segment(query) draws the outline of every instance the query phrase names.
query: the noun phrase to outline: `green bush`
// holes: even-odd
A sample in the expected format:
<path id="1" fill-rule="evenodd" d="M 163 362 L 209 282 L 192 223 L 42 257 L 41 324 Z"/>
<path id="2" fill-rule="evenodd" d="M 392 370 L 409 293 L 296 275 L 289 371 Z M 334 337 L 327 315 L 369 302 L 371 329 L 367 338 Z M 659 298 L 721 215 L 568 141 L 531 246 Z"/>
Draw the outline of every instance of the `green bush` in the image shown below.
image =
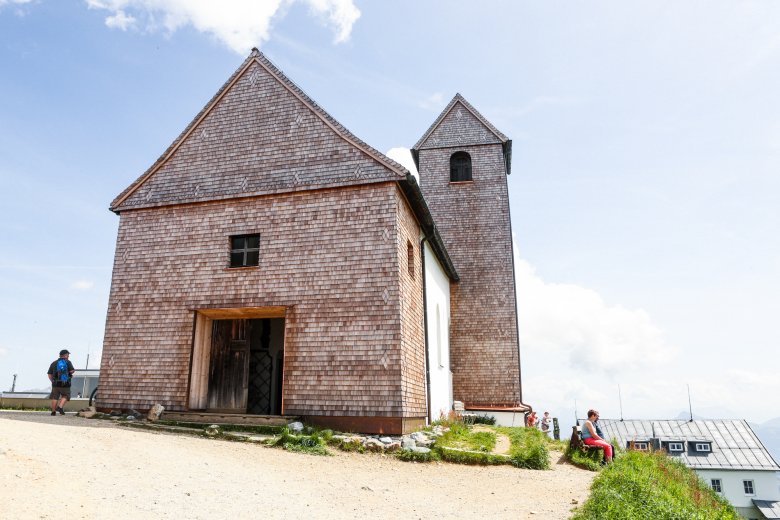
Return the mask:
<path id="1" fill-rule="evenodd" d="M 400 460 L 408 462 L 432 462 L 441 460 L 441 456 L 436 449 L 426 453 L 417 452 L 410 449 L 404 449 L 396 453 L 396 457 Z"/>
<path id="2" fill-rule="evenodd" d="M 707 520 L 711 519 L 738 520 L 739 516 L 731 505 L 700 480 L 695 473 L 680 462 L 659 452 L 651 453 L 628 451 L 604 469 L 591 486 L 591 496 L 572 518 L 576 520 L 643 520 L 651 518 L 655 520 Z"/>
<path id="3" fill-rule="evenodd" d="M 602 449 L 583 449 L 569 445 L 565 453 L 566 458 L 573 464 L 579 467 L 593 471 L 598 471 L 602 466 L 602 462 L 604 459 L 604 454 Z"/>
<path id="4" fill-rule="evenodd" d="M 496 418 L 485 414 L 483 415 L 478 415 L 473 419 L 473 423 L 475 424 L 496 425 Z"/>

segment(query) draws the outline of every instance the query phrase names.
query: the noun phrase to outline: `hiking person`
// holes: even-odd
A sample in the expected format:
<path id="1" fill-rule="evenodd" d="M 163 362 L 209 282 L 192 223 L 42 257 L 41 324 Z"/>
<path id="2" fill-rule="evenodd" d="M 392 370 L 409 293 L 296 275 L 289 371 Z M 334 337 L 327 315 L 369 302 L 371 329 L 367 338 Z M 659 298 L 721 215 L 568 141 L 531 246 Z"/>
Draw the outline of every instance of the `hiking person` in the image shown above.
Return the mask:
<path id="1" fill-rule="evenodd" d="M 602 447 L 604 451 L 605 463 L 611 462 L 613 455 L 613 449 L 611 444 L 603 439 L 597 432 L 598 425 L 596 423 L 599 417 L 599 413 L 592 409 L 588 411 L 588 420 L 586 420 L 582 428 L 581 437 L 584 444 L 591 446 L 597 446 Z"/>
<path id="2" fill-rule="evenodd" d="M 66 348 L 60 351 L 58 359 L 51 363 L 47 373 L 49 379 L 52 383 L 52 390 L 50 395 L 51 403 L 51 415 L 55 416 L 57 412 L 64 416 L 63 406 L 70 398 L 72 376 L 75 370 L 72 364 L 69 360 L 69 352 Z"/>
<path id="3" fill-rule="evenodd" d="M 528 415 L 527 420 L 527 426 L 531 428 L 535 428 L 537 425 L 537 417 L 536 412 L 532 412 Z"/>
<path id="4" fill-rule="evenodd" d="M 542 418 L 540 422 L 540 428 L 542 432 L 546 433 L 546 434 L 550 432 L 550 427 L 552 420 L 548 411 L 545 411 Z"/>

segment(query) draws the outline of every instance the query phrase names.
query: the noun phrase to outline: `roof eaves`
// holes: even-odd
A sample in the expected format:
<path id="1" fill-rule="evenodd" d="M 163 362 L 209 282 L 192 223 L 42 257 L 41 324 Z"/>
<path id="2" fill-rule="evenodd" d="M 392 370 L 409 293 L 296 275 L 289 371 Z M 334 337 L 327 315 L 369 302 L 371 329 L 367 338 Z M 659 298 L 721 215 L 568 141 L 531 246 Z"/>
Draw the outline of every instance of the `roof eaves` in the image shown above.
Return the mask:
<path id="1" fill-rule="evenodd" d="M 460 278 L 448 253 L 431 214 L 418 183 L 413 175 L 409 174 L 404 179 L 397 182 L 410 204 L 431 247 L 451 281 L 458 282 Z"/>

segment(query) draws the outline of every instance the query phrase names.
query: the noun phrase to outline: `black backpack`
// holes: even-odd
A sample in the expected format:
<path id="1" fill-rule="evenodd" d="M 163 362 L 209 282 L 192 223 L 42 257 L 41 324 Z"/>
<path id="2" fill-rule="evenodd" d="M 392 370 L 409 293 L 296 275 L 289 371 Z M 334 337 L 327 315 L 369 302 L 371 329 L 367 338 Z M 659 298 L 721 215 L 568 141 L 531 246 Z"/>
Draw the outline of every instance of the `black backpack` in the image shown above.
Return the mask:
<path id="1" fill-rule="evenodd" d="M 67 360 L 63 359 L 59 359 L 56 365 L 55 378 L 55 382 L 60 386 L 66 386 L 70 380 L 70 376 L 68 368 L 68 364 Z"/>

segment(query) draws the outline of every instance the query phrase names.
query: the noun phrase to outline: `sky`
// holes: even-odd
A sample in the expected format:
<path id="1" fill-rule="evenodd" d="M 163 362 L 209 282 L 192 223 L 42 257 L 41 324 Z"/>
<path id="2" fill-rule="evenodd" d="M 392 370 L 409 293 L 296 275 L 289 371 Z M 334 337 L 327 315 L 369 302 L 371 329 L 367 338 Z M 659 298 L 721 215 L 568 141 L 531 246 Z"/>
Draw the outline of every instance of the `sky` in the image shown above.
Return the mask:
<path id="1" fill-rule="evenodd" d="M 671 418 L 688 409 L 688 387 L 695 415 L 744 418 L 759 423 L 780 416 L 780 327 L 780 94 L 780 1 L 440 1 L 278 0 L 261 2 L 189 0 L 0 0 L 0 388 L 7 391 L 17 373 L 17 390 L 47 387 L 46 370 L 61 348 L 67 347 L 77 368 L 99 366 L 118 217 L 107 210 L 109 202 L 157 159 L 255 46 L 342 124 L 379 151 L 407 148 L 417 141 L 457 91 L 513 141 L 512 172 L 508 179 L 515 250 L 524 401 L 571 424 L 576 411 L 598 408 L 602 417 Z"/>

